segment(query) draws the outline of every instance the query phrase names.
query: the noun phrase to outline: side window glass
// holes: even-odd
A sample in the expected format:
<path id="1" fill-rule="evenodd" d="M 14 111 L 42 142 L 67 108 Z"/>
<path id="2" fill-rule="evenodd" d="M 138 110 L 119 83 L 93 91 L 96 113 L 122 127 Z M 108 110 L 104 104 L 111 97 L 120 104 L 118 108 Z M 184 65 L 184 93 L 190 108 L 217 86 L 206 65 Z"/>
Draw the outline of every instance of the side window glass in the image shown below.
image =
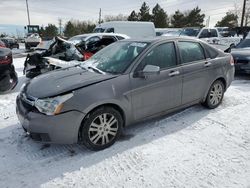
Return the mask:
<path id="1" fill-rule="evenodd" d="M 168 68 L 176 66 L 176 53 L 174 45 L 174 43 L 170 42 L 168 43 L 162 44 L 156 47 L 151 51 L 147 54 L 147 55 L 142 61 L 140 67 L 142 70 L 146 65 L 150 65 L 159 66 L 161 69 Z"/>
<path id="2" fill-rule="evenodd" d="M 101 39 L 98 37 L 94 37 L 90 38 L 87 42 L 86 40 L 86 51 L 90 52 L 95 53 L 98 51 L 98 47 Z"/>
<path id="3" fill-rule="evenodd" d="M 91 43 L 99 41 L 101 39 L 98 37 L 94 37 L 90 38 L 87 42 L 87 43 Z"/>
<path id="4" fill-rule="evenodd" d="M 108 36 L 104 36 L 100 41 L 98 44 L 98 48 L 99 46 L 98 50 L 100 50 L 109 45 L 117 41 L 116 40 L 114 37 Z"/>
<path id="5" fill-rule="evenodd" d="M 182 41 L 184 42 L 178 42 L 178 46 L 179 48 L 182 61 L 182 63 L 187 63 L 197 61 L 204 60 L 205 58 L 204 51 L 199 43 L 193 42 L 186 42 Z"/>
<path id="6" fill-rule="evenodd" d="M 211 29 L 210 31 L 211 33 L 211 37 L 218 37 L 217 33 L 215 29 Z"/>
<path id="7" fill-rule="evenodd" d="M 114 33 L 114 28 L 108 28 L 106 31 L 106 33 Z"/>
<path id="8" fill-rule="evenodd" d="M 201 33 L 199 38 L 208 38 L 209 37 L 208 30 L 206 29 L 204 29 Z"/>

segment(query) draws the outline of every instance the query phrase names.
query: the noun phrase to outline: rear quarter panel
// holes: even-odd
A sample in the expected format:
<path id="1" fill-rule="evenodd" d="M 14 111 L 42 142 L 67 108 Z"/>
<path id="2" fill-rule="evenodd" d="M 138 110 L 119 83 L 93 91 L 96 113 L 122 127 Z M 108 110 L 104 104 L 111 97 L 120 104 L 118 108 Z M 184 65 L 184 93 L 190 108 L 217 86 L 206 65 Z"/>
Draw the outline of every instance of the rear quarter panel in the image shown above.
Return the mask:
<path id="1" fill-rule="evenodd" d="M 226 85 L 225 84 L 226 89 L 229 87 L 232 82 L 234 78 L 234 66 L 230 64 L 231 55 L 229 54 L 221 54 L 220 56 L 214 59 L 210 59 L 209 62 L 211 62 L 213 71 L 211 71 L 210 79 L 209 84 L 203 100 L 205 100 L 210 87 L 213 83 L 214 82 L 219 79 L 223 79 L 224 80 Z"/>

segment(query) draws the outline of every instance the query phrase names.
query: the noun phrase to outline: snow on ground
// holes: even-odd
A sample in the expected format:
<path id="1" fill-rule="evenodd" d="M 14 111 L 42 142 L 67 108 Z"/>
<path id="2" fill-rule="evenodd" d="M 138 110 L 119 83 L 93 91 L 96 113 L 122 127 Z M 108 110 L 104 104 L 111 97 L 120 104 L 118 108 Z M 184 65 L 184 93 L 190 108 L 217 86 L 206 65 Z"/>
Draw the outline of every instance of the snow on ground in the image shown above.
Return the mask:
<path id="1" fill-rule="evenodd" d="M 23 57 L 27 55 L 25 48 L 25 47 L 24 43 L 19 43 L 19 49 L 13 48 L 15 49 L 12 49 L 13 58 L 14 57 Z"/>
<path id="2" fill-rule="evenodd" d="M 22 74 L 22 69 L 24 58 L 14 59 L 20 82 L 13 92 L 0 96 L 0 188 L 11 187 L 15 188 L 22 187 L 117 187 L 215 187 L 225 187 L 246 188 L 250 186 L 250 80 L 236 80 L 226 93 L 223 103 L 220 107 L 214 110 L 208 110 L 198 105 L 172 115 L 141 123 L 127 128 L 121 139 L 112 147 L 100 152 L 92 152 L 79 145 L 54 145 L 48 146 L 34 142 L 24 134 L 15 114 L 15 99 L 22 84 L 25 80 Z"/>

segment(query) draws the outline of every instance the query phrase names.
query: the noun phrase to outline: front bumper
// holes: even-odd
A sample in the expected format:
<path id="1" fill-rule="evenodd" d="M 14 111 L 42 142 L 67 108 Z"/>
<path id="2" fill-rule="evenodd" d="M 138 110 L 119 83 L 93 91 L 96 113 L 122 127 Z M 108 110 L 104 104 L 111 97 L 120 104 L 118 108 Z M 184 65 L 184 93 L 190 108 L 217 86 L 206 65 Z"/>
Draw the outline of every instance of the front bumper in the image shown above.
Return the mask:
<path id="1" fill-rule="evenodd" d="M 76 111 L 71 111 L 67 112 L 57 115 L 53 116 L 49 116 L 42 114 L 36 110 L 36 108 L 30 105 L 23 101 L 19 95 L 16 101 L 16 112 L 19 120 L 25 131 L 29 133 L 32 139 L 36 141 L 45 143 L 68 144 L 78 143 L 78 132 L 82 121 L 84 116 L 84 114 L 80 112 Z"/>

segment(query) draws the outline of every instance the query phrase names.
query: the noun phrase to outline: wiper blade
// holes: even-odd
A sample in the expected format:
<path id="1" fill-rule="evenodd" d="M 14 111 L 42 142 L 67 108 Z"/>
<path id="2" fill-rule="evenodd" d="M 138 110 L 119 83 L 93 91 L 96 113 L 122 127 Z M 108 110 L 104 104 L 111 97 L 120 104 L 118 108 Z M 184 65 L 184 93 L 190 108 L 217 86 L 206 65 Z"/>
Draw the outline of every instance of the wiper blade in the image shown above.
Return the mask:
<path id="1" fill-rule="evenodd" d="M 87 68 L 90 69 L 97 73 L 101 74 L 105 74 L 105 73 L 97 68 L 90 66 Z"/>

